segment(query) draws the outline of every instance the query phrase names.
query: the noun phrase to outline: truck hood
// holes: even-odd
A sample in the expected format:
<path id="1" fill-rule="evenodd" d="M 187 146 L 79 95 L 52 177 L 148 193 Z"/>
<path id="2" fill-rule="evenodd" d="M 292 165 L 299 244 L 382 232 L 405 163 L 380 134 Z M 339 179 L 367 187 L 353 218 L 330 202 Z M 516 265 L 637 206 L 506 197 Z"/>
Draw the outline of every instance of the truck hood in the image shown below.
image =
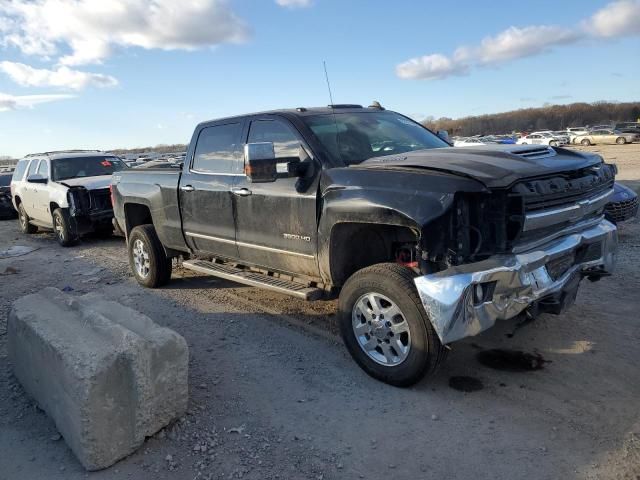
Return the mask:
<path id="1" fill-rule="evenodd" d="M 68 179 L 56 182 L 69 187 L 81 186 L 89 190 L 101 189 L 108 188 L 110 184 L 111 180 L 111 175 L 104 175 L 102 176 L 84 177 L 78 178 Z"/>
<path id="2" fill-rule="evenodd" d="M 353 168 L 378 169 L 424 169 L 450 173 L 475 179 L 489 188 L 505 188 L 524 178 L 539 177 L 562 172 L 573 171 L 600 164 L 603 160 L 597 155 L 580 153 L 566 149 L 542 146 L 514 145 L 487 145 L 485 146 L 458 148 L 439 148 L 373 158 L 358 164 Z"/>

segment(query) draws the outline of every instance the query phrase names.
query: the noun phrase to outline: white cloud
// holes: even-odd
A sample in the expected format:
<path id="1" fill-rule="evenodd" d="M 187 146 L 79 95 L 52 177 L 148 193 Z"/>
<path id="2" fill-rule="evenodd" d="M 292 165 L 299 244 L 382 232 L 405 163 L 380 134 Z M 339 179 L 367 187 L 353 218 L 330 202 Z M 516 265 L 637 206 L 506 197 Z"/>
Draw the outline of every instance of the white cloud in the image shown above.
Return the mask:
<path id="1" fill-rule="evenodd" d="M 457 75 L 464 74 L 468 68 L 465 64 L 440 54 L 430 55 L 414 58 L 400 64 L 396 68 L 396 72 L 397 76 L 403 79 L 438 79 L 453 75 Z"/>
<path id="2" fill-rule="evenodd" d="M 606 6 L 594 14 L 590 19 L 585 22 L 587 31 L 595 36 L 604 37 L 616 37 L 640 34 L 640 0 L 619 0 Z"/>
<path id="3" fill-rule="evenodd" d="M 405 79 L 440 79 L 464 73 L 472 66 L 480 67 L 504 63 L 549 52 L 555 48 L 574 43 L 586 38 L 605 38 L 640 35 L 640 0 L 619 0 L 609 4 L 595 14 L 589 19 L 579 23 L 581 27 L 570 28 L 551 25 L 528 26 L 520 28 L 512 26 L 494 36 L 485 37 L 479 45 L 458 47 L 450 57 L 442 54 L 436 53 L 410 59 L 396 66 L 396 76 Z"/>
<path id="4" fill-rule="evenodd" d="M 37 55 L 45 58 L 58 57 L 59 64 L 71 66 L 101 62 L 110 55 L 114 47 L 140 47 L 146 49 L 181 50 L 192 50 L 216 46 L 222 43 L 237 43 L 246 40 L 250 32 L 245 23 L 234 14 L 226 0 L 185 0 L 178 2 L 171 0 L 113 0 L 105 1 L 83 0 L 3 0 L 0 4 L 0 30 L 3 44 L 16 47 L 28 55 Z"/>
<path id="5" fill-rule="evenodd" d="M 312 0 L 276 0 L 276 3 L 280 6 L 290 8 L 302 8 L 309 7 L 313 4 Z"/>
<path id="6" fill-rule="evenodd" d="M 32 108 L 38 104 L 67 99 L 74 98 L 74 95 L 62 94 L 26 95 L 28 96 L 16 96 L 3 93 L 0 93 L 0 112 L 22 108 Z"/>
<path id="7" fill-rule="evenodd" d="M 58 67 L 54 70 L 42 69 L 37 69 L 25 64 L 6 61 L 0 62 L 0 70 L 7 74 L 13 81 L 22 86 L 33 87 L 56 87 L 76 90 L 80 90 L 90 85 L 101 87 L 113 87 L 119 83 L 114 77 L 106 75 L 73 70 L 65 66 Z"/>
<path id="8" fill-rule="evenodd" d="M 474 56 L 483 64 L 499 63 L 521 58 L 533 56 L 549 50 L 553 47 L 574 42 L 579 39 L 580 35 L 570 29 L 554 26 L 546 26 L 530 26 L 523 28 L 511 27 L 494 37 L 488 37 L 482 40 L 481 45 L 475 49 Z"/>

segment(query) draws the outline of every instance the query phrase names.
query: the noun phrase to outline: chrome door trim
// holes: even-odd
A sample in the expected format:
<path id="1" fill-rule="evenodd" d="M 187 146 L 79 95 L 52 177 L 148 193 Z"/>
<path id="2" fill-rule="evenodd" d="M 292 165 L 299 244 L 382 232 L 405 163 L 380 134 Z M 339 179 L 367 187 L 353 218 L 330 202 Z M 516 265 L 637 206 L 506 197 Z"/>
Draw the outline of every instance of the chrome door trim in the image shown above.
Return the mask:
<path id="1" fill-rule="evenodd" d="M 302 257 L 302 258 L 315 259 L 315 255 L 304 254 L 302 253 L 285 250 L 264 246 L 255 244 L 251 244 L 243 242 L 237 242 L 232 240 L 216 237 L 185 231 L 185 235 L 196 238 L 200 238 L 208 240 L 231 244 L 236 244 L 239 246 L 257 249 L 269 252 L 278 253 Z"/>

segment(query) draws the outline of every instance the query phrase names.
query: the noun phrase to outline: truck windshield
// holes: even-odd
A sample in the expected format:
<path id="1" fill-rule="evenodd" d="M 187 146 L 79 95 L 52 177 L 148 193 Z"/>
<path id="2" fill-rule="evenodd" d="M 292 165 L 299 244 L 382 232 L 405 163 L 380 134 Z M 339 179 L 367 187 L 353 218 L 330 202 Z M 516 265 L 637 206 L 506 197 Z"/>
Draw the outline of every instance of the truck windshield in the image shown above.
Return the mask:
<path id="1" fill-rule="evenodd" d="M 398 114 L 391 112 L 359 112 L 355 113 L 343 113 L 327 114 L 305 117 L 305 121 L 314 134 L 331 156 L 347 165 L 358 164 L 370 158 L 426 149 L 449 147 L 450 145 L 421 125 Z"/>
<path id="2" fill-rule="evenodd" d="M 126 167 L 123 161 L 115 157 L 109 156 L 94 156 L 90 157 L 77 157 L 52 160 L 52 181 L 60 181 L 77 178 L 109 175 Z"/>

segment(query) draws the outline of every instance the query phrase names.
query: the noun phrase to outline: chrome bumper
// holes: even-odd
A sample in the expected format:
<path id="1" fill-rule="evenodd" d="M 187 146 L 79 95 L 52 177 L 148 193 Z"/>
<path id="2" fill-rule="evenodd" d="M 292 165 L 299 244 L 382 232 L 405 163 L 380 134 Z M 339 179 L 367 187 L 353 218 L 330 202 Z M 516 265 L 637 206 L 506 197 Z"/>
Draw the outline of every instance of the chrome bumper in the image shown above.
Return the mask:
<path id="1" fill-rule="evenodd" d="M 437 273 L 416 278 L 415 283 L 424 307 L 442 343 L 446 344 L 466 337 L 476 335 L 494 325 L 496 320 L 513 318 L 529 307 L 554 296 L 564 298 L 563 292 L 574 296 L 580 279 L 584 275 L 601 275 L 613 272 L 617 247 L 617 228 L 605 219 L 598 224 L 585 230 L 555 240 L 547 244 L 522 253 L 497 255 L 481 262 L 454 267 Z M 564 270 L 562 262 L 567 262 Z M 555 269 L 561 267 L 560 274 Z"/>

